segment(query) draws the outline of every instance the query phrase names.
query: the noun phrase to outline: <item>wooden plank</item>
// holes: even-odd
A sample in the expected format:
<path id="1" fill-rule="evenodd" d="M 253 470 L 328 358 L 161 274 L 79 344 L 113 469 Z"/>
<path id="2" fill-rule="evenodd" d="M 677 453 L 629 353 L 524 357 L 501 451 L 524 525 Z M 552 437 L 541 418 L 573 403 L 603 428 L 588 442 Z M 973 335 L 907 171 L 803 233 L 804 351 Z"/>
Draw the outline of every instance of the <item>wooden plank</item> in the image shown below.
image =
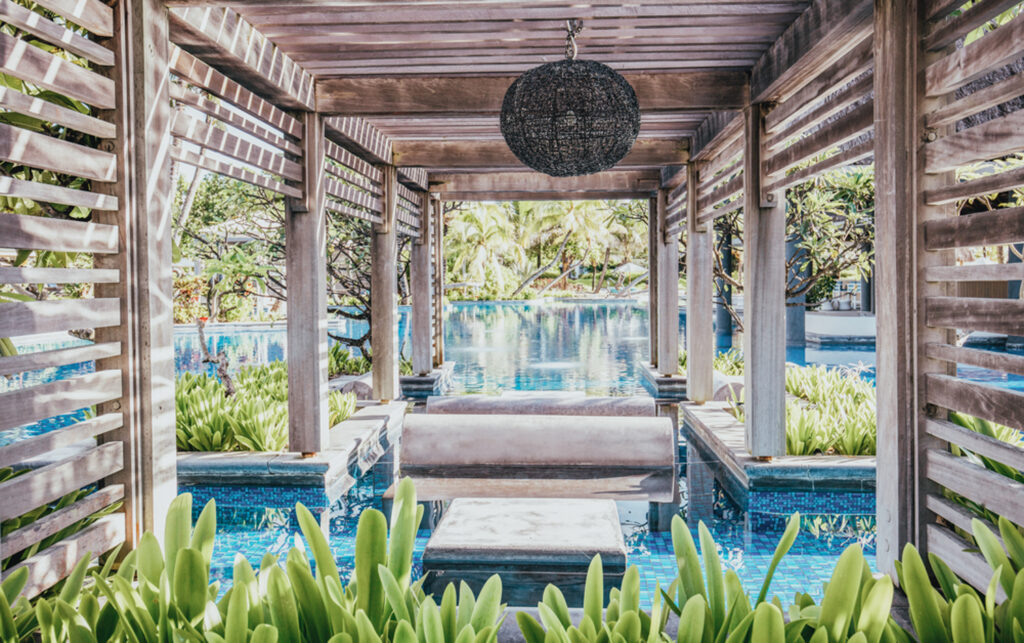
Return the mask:
<path id="1" fill-rule="evenodd" d="M 338 199 L 350 202 L 368 209 L 374 212 L 381 212 L 383 207 L 383 201 L 368 193 L 361 191 L 350 184 L 324 177 L 323 186 L 327 194 Z"/>
<path id="2" fill-rule="evenodd" d="M 288 138 L 266 127 L 262 123 L 243 116 L 237 111 L 232 111 L 220 104 L 207 99 L 195 92 L 190 91 L 173 82 L 169 87 L 171 98 L 175 100 L 188 105 L 203 113 L 207 114 L 232 127 L 236 128 L 256 137 L 262 141 L 283 151 L 297 155 L 301 155 L 301 147 Z"/>
<path id="3" fill-rule="evenodd" d="M 925 73 L 926 89 L 926 96 L 941 96 L 952 92 L 961 86 L 983 76 L 990 71 L 1010 63 L 1020 57 L 1024 38 L 1024 20 L 1015 18 L 967 46 L 957 49 L 945 57 L 928 66 Z"/>
<path id="4" fill-rule="evenodd" d="M 66 459 L 40 468 L 0 483 L 0 495 L 6 499 L 0 507 L 0 520 L 5 520 L 19 516 L 33 509 L 56 500 L 71 492 L 104 478 L 122 468 L 124 445 L 120 442 L 110 442 L 95 447 Z"/>
<path id="5" fill-rule="evenodd" d="M 302 126 L 300 121 L 254 93 L 230 79 L 189 53 L 177 47 L 171 47 L 170 65 L 172 71 L 193 84 L 228 102 L 246 113 L 296 139 L 302 139 Z"/>
<path id="6" fill-rule="evenodd" d="M 102 359 L 119 355 L 121 351 L 121 346 L 119 342 L 101 342 L 101 343 L 20 354 L 6 357 L 0 357 L 0 375 L 10 375 L 32 370 L 56 367 Z"/>
<path id="7" fill-rule="evenodd" d="M 991 579 L 992 571 L 985 559 L 978 553 L 976 547 L 950 530 L 935 524 L 929 524 L 926 528 L 928 550 L 941 558 L 958 577 L 981 591 L 985 591 Z M 1003 593 L 1001 587 L 997 584 L 997 593 Z"/>
<path id="8" fill-rule="evenodd" d="M 16 164 L 78 176 L 103 182 L 112 182 L 117 180 L 117 157 L 113 154 L 6 124 L 0 124 L 0 160 L 9 161 Z"/>
<path id="9" fill-rule="evenodd" d="M 430 193 L 422 193 L 421 199 L 422 223 L 419 227 L 421 236 L 413 243 L 410 252 L 410 286 L 412 302 L 410 317 L 412 348 L 412 371 L 425 376 L 433 369 L 432 356 L 432 328 L 433 294 L 431 286 L 432 280 L 432 263 L 431 258 L 432 236 L 435 232 L 430 220 Z"/>
<path id="10" fill-rule="evenodd" d="M 927 494 L 925 501 L 926 508 L 955 526 L 968 533 L 972 533 L 972 520 L 980 520 L 992 529 L 998 539 L 998 529 L 980 515 L 969 510 L 962 506 L 935 494 Z"/>
<path id="11" fill-rule="evenodd" d="M 123 426 L 123 415 L 119 413 L 107 413 L 75 424 L 57 429 L 32 437 L 19 440 L 0 448 L 0 466 L 5 467 L 15 465 L 48 452 L 76 444 L 88 439 L 108 433 Z"/>
<path id="12" fill-rule="evenodd" d="M 0 394 L 0 402 L 5 410 L 4 416 L 0 421 L 0 430 L 4 430 L 85 408 L 120 397 L 122 393 L 120 371 L 107 370 L 55 381 L 15 390 Z"/>
<path id="13" fill-rule="evenodd" d="M 657 370 L 661 375 L 679 375 L 679 261 L 678 236 L 667 233 L 667 190 L 659 189 L 655 198 L 658 233 L 656 240 L 659 245 L 656 269 L 658 273 L 658 300 L 657 313 L 659 317 L 658 326 L 659 337 L 658 341 Z"/>
<path id="14" fill-rule="evenodd" d="M 837 91 L 871 68 L 873 61 L 873 47 L 871 38 L 865 38 L 855 48 L 822 71 L 802 87 L 779 104 L 766 115 L 766 130 L 773 135 L 793 119 L 797 118 L 814 107 L 821 98 Z"/>
<path id="15" fill-rule="evenodd" d="M 948 452 L 929 448 L 926 455 L 926 468 L 928 478 L 943 486 L 980 504 L 990 510 L 1018 524 L 1024 524 L 1024 503 L 1020 502 L 1024 495 L 1024 485 Z"/>
<path id="16" fill-rule="evenodd" d="M 648 198 L 648 263 L 647 270 L 648 292 L 648 321 L 650 341 L 650 362 L 653 368 L 657 368 L 659 332 L 657 327 L 661 317 L 656 314 L 658 303 L 658 283 L 657 257 L 661 246 L 658 242 L 658 228 L 656 218 L 657 206 L 656 195 Z"/>
<path id="17" fill-rule="evenodd" d="M 933 25 L 923 40 L 924 48 L 929 51 L 939 51 L 955 43 L 958 39 L 962 38 L 975 29 L 983 25 L 1003 12 L 1019 4 L 1020 0 L 979 0 L 959 15 Z"/>
<path id="18" fill-rule="evenodd" d="M 113 225 L 66 220 L 59 220 L 41 217 L 0 212 L 0 243 L 5 247 L 20 249 L 47 250 L 70 252 L 115 253 L 119 249 L 118 229 Z"/>
<path id="19" fill-rule="evenodd" d="M 274 44 L 231 9 L 222 7 L 170 10 L 168 19 L 171 42 L 205 60 L 236 80 L 283 107 L 300 110 L 315 110 L 313 77 Z"/>
<path id="20" fill-rule="evenodd" d="M 874 137 L 872 133 L 871 139 L 858 144 L 838 153 L 828 157 L 823 160 L 793 172 L 788 173 L 771 183 L 768 189 L 769 193 L 796 185 L 833 169 L 851 164 L 869 158 L 874 154 L 875 148 Z"/>
<path id="21" fill-rule="evenodd" d="M 762 163 L 763 143 L 762 105 L 751 105 L 744 113 L 746 147 L 744 154 L 743 220 L 745 261 L 743 278 L 745 301 L 743 350 L 746 361 L 745 375 L 745 422 L 746 446 L 754 457 L 784 456 L 786 452 L 785 417 L 785 362 L 786 328 L 785 324 L 786 282 L 785 247 L 786 223 L 784 197 L 777 195 L 770 207 L 764 207 L 766 200 L 762 192 L 765 168 Z"/>
<path id="22" fill-rule="evenodd" d="M 978 455 L 986 457 L 1019 470 L 1024 470 L 1024 449 L 991 437 L 980 434 L 948 421 L 935 418 L 928 418 L 925 423 L 925 429 L 931 435 L 946 442 L 957 445 Z"/>
<path id="23" fill-rule="evenodd" d="M 395 141 L 393 145 L 395 164 L 421 166 L 434 171 L 487 168 L 524 170 L 524 166 L 514 155 L 504 141 L 453 142 L 441 141 Z M 666 164 L 677 164 L 688 160 L 688 139 L 638 139 L 628 154 L 616 167 L 620 169 L 635 168 L 659 169 Z"/>
<path id="24" fill-rule="evenodd" d="M 414 228 L 400 221 L 399 220 L 396 224 L 397 233 L 417 240 L 421 236 L 417 228 Z"/>
<path id="25" fill-rule="evenodd" d="M 334 159 L 325 160 L 325 178 L 331 179 L 345 183 L 351 184 L 365 191 L 375 197 L 380 197 L 382 193 L 380 187 L 372 182 L 364 176 L 346 167 L 340 167 L 334 163 Z"/>
<path id="26" fill-rule="evenodd" d="M 111 123 L 47 101 L 29 96 L 8 87 L 0 87 L 0 107 L 57 124 L 102 138 L 116 138 L 116 126 Z M 10 2 L 10 0 L 0 0 L 0 2 Z"/>
<path id="27" fill-rule="evenodd" d="M 610 170 L 594 174 L 574 177 L 551 177 L 535 171 L 479 173 L 464 172 L 454 173 L 431 173 L 428 178 L 433 190 L 441 192 L 478 192 L 483 193 L 517 191 L 542 193 L 551 192 L 594 194 L 635 190 L 653 192 L 658 186 L 658 171 L 620 171 Z"/>
<path id="28" fill-rule="evenodd" d="M 7 577 L 21 567 L 27 567 L 29 571 L 29 580 L 21 594 L 30 599 L 69 575 L 85 554 L 96 555 L 105 553 L 125 541 L 125 513 L 119 512 L 104 517 L 84 530 L 57 543 L 27 560 L 5 571 L 3 576 Z"/>
<path id="29" fill-rule="evenodd" d="M 994 194 L 1024 185 L 1024 168 L 1019 168 L 967 181 L 949 184 L 924 190 L 924 201 L 930 205 L 937 205 L 948 204 L 960 200 L 987 194 Z"/>
<path id="30" fill-rule="evenodd" d="M 317 83 L 317 111 L 357 116 L 441 113 L 458 114 L 500 114 L 501 103 L 508 88 L 517 77 L 513 75 L 460 77 L 439 77 L 435 76 L 428 78 L 407 77 L 339 78 L 322 78 Z M 642 111 L 657 111 L 711 109 L 738 109 L 746 102 L 748 85 L 745 73 L 736 71 L 701 70 L 672 73 L 623 73 L 635 91 Z"/>
<path id="31" fill-rule="evenodd" d="M 347 116 L 343 117 L 335 116 L 326 119 L 326 134 L 328 138 L 337 143 L 345 146 L 356 155 L 368 162 L 388 164 L 392 163 L 392 141 L 370 122 L 362 118 Z"/>
<path id="32" fill-rule="evenodd" d="M 960 8 L 965 4 L 965 0 L 925 0 L 923 8 L 926 19 L 931 22 L 939 21 L 946 17 L 952 12 Z"/>
<path id="33" fill-rule="evenodd" d="M 114 95 L 115 87 L 113 81 L 83 67 L 71 63 L 25 41 L 17 39 L 4 33 L 0 33 L 0 71 L 10 74 L 41 88 L 51 90 L 99 108 L 110 109 L 114 108 Z"/>
<path id="34" fill-rule="evenodd" d="M 724 174 L 732 173 L 741 167 L 744 141 L 740 131 L 740 135 L 735 136 L 731 141 L 723 135 L 722 139 L 714 141 L 706 150 L 713 155 L 705 161 L 701 167 L 700 175 L 702 184 L 706 184 L 721 180 Z"/>
<path id="35" fill-rule="evenodd" d="M 171 150 L 171 158 L 177 161 L 223 175 L 291 197 L 299 198 L 302 194 L 301 190 L 282 182 L 238 166 L 233 165 L 195 152 L 180 146 L 174 146 Z"/>
<path id="36" fill-rule="evenodd" d="M 172 134 L 176 137 L 193 143 L 203 148 L 218 152 L 244 163 L 291 180 L 301 180 L 303 170 L 299 164 L 269 150 L 249 142 L 234 134 L 212 126 L 189 115 L 179 108 L 174 114 L 171 125 Z"/>
<path id="37" fill-rule="evenodd" d="M 114 63 L 114 53 L 101 45 L 60 25 L 25 7 L 16 4 L 10 0 L 0 0 L 0 20 L 36 36 L 98 65 L 111 67 Z"/>
<path id="38" fill-rule="evenodd" d="M 958 411 L 1006 425 L 1019 430 L 1024 430 L 1024 394 L 1012 390 L 990 385 L 973 382 L 942 374 L 927 374 L 926 379 L 926 397 L 928 402 L 947 409 Z"/>
<path id="39" fill-rule="evenodd" d="M 874 125 L 874 108 L 871 100 L 854 108 L 841 119 L 818 131 L 812 136 L 804 138 L 767 159 L 765 163 L 765 170 L 768 175 L 775 176 L 802 162 L 858 137 Z"/>
<path id="40" fill-rule="evenodd" d="M 303 125 L 306 136 L 303 142 L 303 172 L 304 198 L 286 200 L 286 269 L 288 274 L 303 276 L 289 285 L 287 305 L 288 376 L 290 393 L 288 397 L 289 419 L 289 450 L 304 453 L 315 453 L 328 449 L 328 363 L 326 254 L 327 250 L 327 217 L 324 202 L 324 127 L 321 115 L 307 112 L 303 116 Z"/>
<path id="41" fill-rule="evenodd" d="M 693 139 L 693 146 L 691 152 L 691 158 L 696 161 L 707 162 L 713 162 L 716 158 L 721 156 L 720 150 L 742 137 L 743 131 L 742 125 L 743 121 L 738 112 L 724 112 L 718 111 L 711 114 L 699 125 Z"/>
<path id="42" fill-rule="evenodd" d="M 972 115 L 1024 95 L 1024 74 L 1018 74 L 1009 77 L 987 87 L 978 90 L 958 100 L 951 102 L 928 113 L 925 118 L 925 127 L 933 129 L 952 124 L 967 116 Z"/>
<path id="43" fill-rule="evenodd" d="M 31 334 L 116 326 L 121 323 L 120 300 L 113 298 L 87 299 L 0 303 L 0 337 L 14 337 Z"/>
<path id="44" fill-rule="evenodd" d="M 341 165 L 351 169 L 351 170 L 372 182 L 379 183 L 382 178 L 382 172 L 377 168 L 371 164 L 357 157 L 348 150 L 329 140 L 325 141 L 325 148 L 327 156 Z"/>
<path id="45" fill-rule="evenodd" d="M 778 98 L 798 89 L 821 70 L 846 55 L 860 42 L 872 32 L 873 2 L 869 0 L 813 0 L 810 5 L 786 30 L 761 58 L 751 71 L 751 102 L 760 102 Z"/>
<path id="46" fill-rule="evenodd" d="M 434 231 L 433 238 L 433 276 L 432 280 L 433 296 L 433 363 L 435 367 L 441 367 L 444 363 L 444 287 L 445 283 L 444 236 L 444 203 L 440 199 L 432 198 L 433 208 L 432 214 Z"/>
<path id="47" fill-rule="evenodd" d="M 0 177 L 0 194 L 5 196 L 66 205 L 79 206 L 96 210 L 117 210 L 119 201 L 116 196 L 109 195 L 8 177 Z M 0 212 L 0 217 L 5 216 Z"/>
<path id="48" fill-rule="evenodd" d="M 945 297 L 928 297 L 925 301 L 925 310 L 926 322 L 929 326 L 1019 335 L 1024 334 L 1024 300 Z"/>
<path id="49" fill-rule="evenodd" d="M 95 491 L 84 498 L 4 536 L 4 557 L 18 553 L 105 508 L 124 497 L 124 485 L 116 484 Z"/>
<path id="50" fill-rule="evenodd" d="M 418 211 L 422 201 L 421 196 L 400 182 L 396 187 L 396 194 L 407 202 L 414 210 Z"/>
<path id="51" fill-rule="evenodd" d="M 46 268 L 14 268 L 0 267 L 0 284 L 38 284 L 61 283 L 117 283 L 120 279 L 119 271 L 115 269 Z"/>
<path id="52" fill-rule="evenodd" d="M 793 138 L 820 126 L 828 119 L 838 114 L 866 96 L 873 91 L 874 81 L 872 74 L 865 74 L 857 80 L 825 98 L 824 102 L 791 121 L 772 135 L 767 144 L 769 152 L 773 152 L 791 142 Z"/>
<path id="53" fill-rule="evenodd" d="M 744 173 L 733 177 L 707 195 L 701 195 L 698 200 L 697 209 L 697 214 L 698 218 L 710 218 L 703 215 L 707 214 L 711 214 L 714 207 L 726 200 L 739 194 L 745 189 L 745 182 Z M 731 208 L 724 208 L 716 214 L 725 214 L 733 209 Z"/>
<path id="54" fill-rule="evenodd" d="M 1024 375 L 1024 356 L 1010 353 L 1004 353 L 947 344 L 930 342 L 925 345 L 925 352 L 929 357 L 959 364 L 966 364 L 977 367 L 1021 375 Z"/>
<path id="55" fill-rule="evenodd" d="M 1024 242 L 1024 207 L 1019 207 L 958 216 L 947 219 L 927 222 L 924 227 L 924 238 L 927 250 L 998 245 Z"/>
<path id="56" fill-rule="evenodd" d="M 925 281 L 938 282 L 1004 281 L 1024 279 L 1024 263 L 1014 263 L 1012 264 L 984 264 L 949 266 L 930 266 L 921 272 Z"/>
<path id="57" fill-rule="evenodd" d="M 421 167 L 400 167 L 398 170 L 398 177 L 401 184 L 417 191 L 428 191 L 428 177 L 426 169 Z"/>
<path id="58" fill-rule="evenodd" d="M 35 0 L 37 4 L 62 16 L 71 22 L 92 32 L 95 36 L 108 37 L 113 36 L 113 10 L 98 0 Z"/>
<path id="59" fill-rule="evenodd" d="M 398 250 L 396 230 L 396 168 L 387 165 L 384 169 L 384 212 L 381 223 L 374 226 L 371 242 L 371 291 L 374 295 L 371 301 L 371 348 L 374 359 L 372 374 L 373 398 L 383 400 L 396 400 L 400 395 L 399 372 L 397 294 L 397 256 Z"/>
<path id="60" fill-rule="evenodd" d="M 380 214 L 356 208 L 345 203 L 328 198 L 325 199 L 325 208 L 327 211 L 364 220 L 373 223 L 381 223 L 382 221 Z"/>
<path id="61" fill-rule="evenodd" d="M 1018 111 L 952 134 L 924 146 L 925 172 L 936 173 L 950 171 L 971 163 L 1000 158 L 1014 153 L 1024 148 L 1024 112 Z"/>

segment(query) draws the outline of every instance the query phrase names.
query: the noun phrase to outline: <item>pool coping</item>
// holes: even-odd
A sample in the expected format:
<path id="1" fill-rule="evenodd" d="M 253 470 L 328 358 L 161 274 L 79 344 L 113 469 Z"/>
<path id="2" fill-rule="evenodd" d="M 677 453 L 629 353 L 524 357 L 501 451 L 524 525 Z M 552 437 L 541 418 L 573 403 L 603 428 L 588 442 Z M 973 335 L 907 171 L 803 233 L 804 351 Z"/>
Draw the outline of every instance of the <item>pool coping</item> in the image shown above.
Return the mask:
<path id="1" fill-rule="evenodd" d="M 400 436 L 407 407 L 407 402 L 392 402 L 384 405 L 377 404 L 362 406 L 349 418 L 331 428 L 329 435 L 329 448 L 310 457 L 304 457 L 298 452 L 178 452 L 177 457 L 178 485 L 236 485 L 309 486 L 322 487 L 329 498 L 337 498 L 349 490 L 360 476 L 385 455 Z"/>
<path id="2" fill-rule="evenodd" d="M 452 388 L 453 384 L 454 361 L 446 361 L 439 367 L 433 369 L 425 375 L 403 375 L 399 376 L 400 388 L 403 398 L 418 400 L 437 394 L 443 394 Z M 329 387 L 331 391 L 342 390 L 345 385 L 358 379 L 371 377 L 371 372 L 355 375 L 337 375 L 329 379 Z"/>
<path id="3" fill-rule="evenodd" d="M 745 428 L 727 409 L 729 402 L 708 402 L 701 405 L 691 402 L 680 404 L 682 419 L 680 431 L 689 444 L 717 460 L 716 475 L 727 488 L 738 492 L 741 498 L 750 492 L 765 491 L 849 491 L 867 492 L 875 489 L 876 456 L 783 456 L 764 461 L 756 459 L 747 452 L 745 445 Z M 722 474 L 729 476 L 726 480 L 721 479 Z"/>
<path id="4" fill-rule="evenodd" d="M 642 362 L 640 366 L 643 386 L 652 396 L 659 400 L 680 401 L 686 399 L 687 387 L 687 377 L 682 374 L 665 375 L 658 372 L 653 364 Z"/>

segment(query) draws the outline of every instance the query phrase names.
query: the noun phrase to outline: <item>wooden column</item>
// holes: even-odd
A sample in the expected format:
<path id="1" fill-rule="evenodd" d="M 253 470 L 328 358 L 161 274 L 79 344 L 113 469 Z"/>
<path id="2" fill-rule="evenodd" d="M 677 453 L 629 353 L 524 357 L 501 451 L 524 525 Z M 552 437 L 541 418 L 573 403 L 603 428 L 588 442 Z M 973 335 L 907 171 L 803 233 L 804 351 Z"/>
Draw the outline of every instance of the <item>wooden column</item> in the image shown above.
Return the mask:
<path id="1" fill-rule="evenodd" d="M 428 192 L 423 192 L 422 197 L 422 205 L 420 231 L 420 236 L 412 242 L 410 271 L 411 283 L 411 314 L 410 319 L 412 346 L 412 366 L 415 373 L 426 375 L 432 370 L 432 347 L 433 287 L 431 278 L 432 268 L 431 258 L 433 219 L 431 211 L 432 201 Z"/>
<path id="2" fill-rule="evenodd" d="M 374 398 L 384 401 L 396 400 L 400 395 L 398 340 L 397 279 L 397 258 L 396 195 L 397 175 L 395 166 L 383 166 L 383 198 L 384 204 L 383 223 L 373 225 L 371 255 L 372 260 L 371 275 L 371 323 L 372 385 Z"/>
<path id="3" fill-rule="evenodd" d="M 96 369 L 119 368 L 122 372 L 123 400 L 97 406 L 98 415 L 120 411 L 125 415 L 123 427 L 102 436 L 101 441 L 124 441 L 124 469 L 105 481 L 125 485 L 126 541 L 133 548 L 144 530 L 152 530 L 162 539 L 167 509 L 177 493 L 176 462 L 171 251 L 171 207 L 173 192 L 169 154 L 170 134 L 168 9 L 158 0 L 122 0 L 115 4 L 113 44 L 119 63 L 112 71 L 117 85 L 118 114 L 110 116 L 118 125 L 118 138 L 100 147 L 117 153 L 120 173 L 118 184 L 94 184 L 93 191 L 117 195 L 122 207 L 117 212 L 93 211 L 93 222 L 116 224 L 122 228 L 121 252 L 115 255 L 95 254 L 94 267 L 121 269 L 121 284 L 96 285 L 96 297 L 121 297 L 122 326 L 97 330 L 97 342 L 121 341 L 121 356 L 98 361 Z"/>
<path id="4" fill-rule="evenodd" d="M 648 277 L 649 307 L 650 363 L 657 368 L 659 355 L 658 344 L 659 337 L 658 328 L 658 265 L 658 222 L 657 199 L 652 197 L 649 201 L 649 211 L 648 242 L 649 255 L 648 259 L 649 271 Z"/>
<path id="5" fill-rule="evenodd" d="M 700 404 L 709 400 L 713 397 L 713 362 L 715 347 L 713 324 L 713 256 L 714 232 L 712 223 L 697 224 L 697 186 L 699 182 L 697 166 L 690 162 L 687 171 L 687 306 L 686 310 L 687 388 L 687 398 Z"/>
<path id="6" fill-rule="evenodd" d="M 663 375 L 674 375 L 679 373 L 679 311 L 678 298 L 679 264 L 678 233 L 667 235 L 667 202 L 668 190 L 660 189 L 655 200 L 657 219 L 657 298 L 657 334 L 657 370 Z"/>
<path id="7" fill-rule="evenodd" d="M 303 199 L 286 198 L 287 349 L 289 392 L 289 450 L 305 453 L 315 453 L 326 449 L 328 444 L 328 364 L 326 254 L 326 213 L 323 198 L 324 134 L 322 117 L 315 113 L 303 113 Z"/>
<path id="8" fill-rule="evenodd" d="M 761 193 L 764 176 L 761 160 L 763 123 L 762 105 L 755 104 L 745 108 L 744 191 L 744 333 L 743 338 L 745 362 L 745 411 L 746 443 L 751 454 L 757 457 L 785 456 L 785 212 L 779 195 Z"/>
<path id="9" fill-rule="evenodd" d="M 435 368 L 444 365 L 444 297 L 445 271 L 444 248 L 444 223 L 443 219 L 444 203 L 437 199 L 433 199 L 433 218 L 434 224 L 433 239 L 434 247 L 433 256 L 434 266 L 432 286 L 434 290 L 433 303 L 433 331 L 434 335 L 433 344 L 433 358 Z"/>

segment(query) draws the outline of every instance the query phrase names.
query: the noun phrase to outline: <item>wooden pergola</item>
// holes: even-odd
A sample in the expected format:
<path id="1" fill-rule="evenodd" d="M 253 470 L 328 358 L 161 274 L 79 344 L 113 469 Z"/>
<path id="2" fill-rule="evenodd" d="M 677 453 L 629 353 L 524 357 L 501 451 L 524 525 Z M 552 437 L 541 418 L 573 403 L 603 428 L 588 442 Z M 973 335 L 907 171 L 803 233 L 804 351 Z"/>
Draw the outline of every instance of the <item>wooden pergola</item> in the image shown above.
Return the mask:
<path id="1" fill-rule="evenodd" d="M 413 237 L 413 369 L 423 373 L 442 363 L 440 202 L 453 200 L 642 198 L 651 200 L 652 361 L 663 375 L 677 371 L 679 237 L 686 228 L 688 392 L 694 402 L 708 401 L 712 386 L 712 253 L 715 218 L 739 209 L 743 211 L 747 444 L 756 457 L 785 452 L 785 190 L 823 172 L 873 157 L 876 170 L 878 453 L 878 560 L 889 572 L 903 542 L 941 554 L 959 575 L 985 585 L 985 565 L 949 526 L 969 527 L 970 514 L 942 496 L 946 488 L 1024 526 L 1024 490 L 1015 482 L 949 452 L 949 442 L 1023 470 L 1021 451 L 951 424 L 946 412 L 961 411 L 1024 430 L 1024 394 L 956 378 L 957 362 L 1024 375 L 1024 358 L 958 346 L 956 328 L 1024 335 L 1024 301 L 953 297 L 955 282 L 1021 279 L 1012 265 L 957 266 L 954 248 L 1024 242 L 1024 207 L 958 217 L 958 201 L 1024 185 L 1020 167 L 961 180 L 956 170 L 1024 151 L 1024 112 L 1005 113 L 969 128 L 957 123 L 1024 93 L 1021 75 L 970 85 L 1024 55 L 1024 18 L 1017 18 L 965 46 L 962 38 L 1016 2 L 981 0 L 957 14 L 964 0 L 613 0 L 510 2 L 191 0 L 35 0 L 64 19 L 50 20 L 8 0 L 0 0 L 2 20 L 89 63 L 81 66 L 10 35 L 0 34 L 3 73 L 91 106 L 87 114 L 10 89 L 0 90 L 0 107 L 61 125 L 49 133 L 0 124 L 0 161 L 86 180 L 56 185 L 37 175 L 0 177 L 0 194 L 46 204 L 87 208 L 89 221 L 0 213 L 0 248 L 86 252 L 94 257 L 91 269 L 0 269 L 0 283 L 95 283 L 93 299 L 0 304 L 0 337 L 95 327 L 94 345 L 0 358 L 0 375 L 96 359 L 96 373 L 0 394 L 0 430 L 96 405 L 95 417 L 0 449 L 3 467 L 97 436 L 96 447 L 0 485 L 3 520 L 99 480 L 100 489 L 45 526 L 51 531 L 123 498 L 125 508 L 33 558 L 31 587 L 38 591 L 62 578 L 84 551 L 105 551 L 158 525 L 176 491 L 170 225 L 172 160 L 261 186 L 286 196 L 290 448 L 306 454 L 324 449 L 327 433 L 326 218 L 355 217 L 372 222 L 374 389 L 377 399 L 399 398 L 396 271 L 398 234 Z M 498 114 L 504 92 L 518 73 L 563 56 L 564 22 L 582 18 L 581 56 L 605 62 L 625 75 L 637 92 L 642 113 L 641 134 L 631 153 L 612 171 L 556 180 L 520 166 L 499 136 Z M 39 531 L 4 537 L 5 552 L 34 543 Z"/>

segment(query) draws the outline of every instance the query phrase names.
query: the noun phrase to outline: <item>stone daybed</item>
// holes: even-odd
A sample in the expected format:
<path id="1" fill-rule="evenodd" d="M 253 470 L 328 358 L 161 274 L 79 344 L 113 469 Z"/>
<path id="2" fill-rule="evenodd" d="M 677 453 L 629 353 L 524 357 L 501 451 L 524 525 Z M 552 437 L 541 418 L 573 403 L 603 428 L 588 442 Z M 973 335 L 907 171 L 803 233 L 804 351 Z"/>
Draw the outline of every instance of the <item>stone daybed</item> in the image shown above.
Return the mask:
<path id="1" fill-rule="evenodd" d="M 329 449 L 306 459 L 296 452 L 272 453 L 248 452 L 179 452 L 177 456 L 178 483 L 183 484 L 232 485 L 312 486 L 323 487 L 329 498 L 336 498 L 351 488 L 357 479 L 383 456 L 400 436 L 407 404 L 403 402 L 395 402 L 384 405 L 363 405 L 349 418 L 329 430 Z"/>
<path id="2" fill-rule="evenodd" d="M 682 423 L 681 430 L 690 448 L 716 462 L 716 476 L 735 499 L 743 500 L 750 491 L 873 491 L 875 487 L 875 474 L 876 458 L 872 456 L 782 456 L 766 461 L 756 459 L 749 454 L 745 446 L 745 428 L 729 410 L 730 402 L 714 401 L 701 405 L 686 403 L 680 405 Z"/>
<path id="3" fill-rule="evenodd" d="M 403 375 L 399 377 L 401 394 L 406 398 L 425 398 L 432 395 L 442 394 L 451 388 L 454 363 L 449 361 L 425 375 Z M 330 379 L 329 384 L 331 391 L 338 390 L 345 392 L 354 392 L 358 400 L 367 400 L 372 399 L 372 372 L 359 375 L 339 375 Z"/>

